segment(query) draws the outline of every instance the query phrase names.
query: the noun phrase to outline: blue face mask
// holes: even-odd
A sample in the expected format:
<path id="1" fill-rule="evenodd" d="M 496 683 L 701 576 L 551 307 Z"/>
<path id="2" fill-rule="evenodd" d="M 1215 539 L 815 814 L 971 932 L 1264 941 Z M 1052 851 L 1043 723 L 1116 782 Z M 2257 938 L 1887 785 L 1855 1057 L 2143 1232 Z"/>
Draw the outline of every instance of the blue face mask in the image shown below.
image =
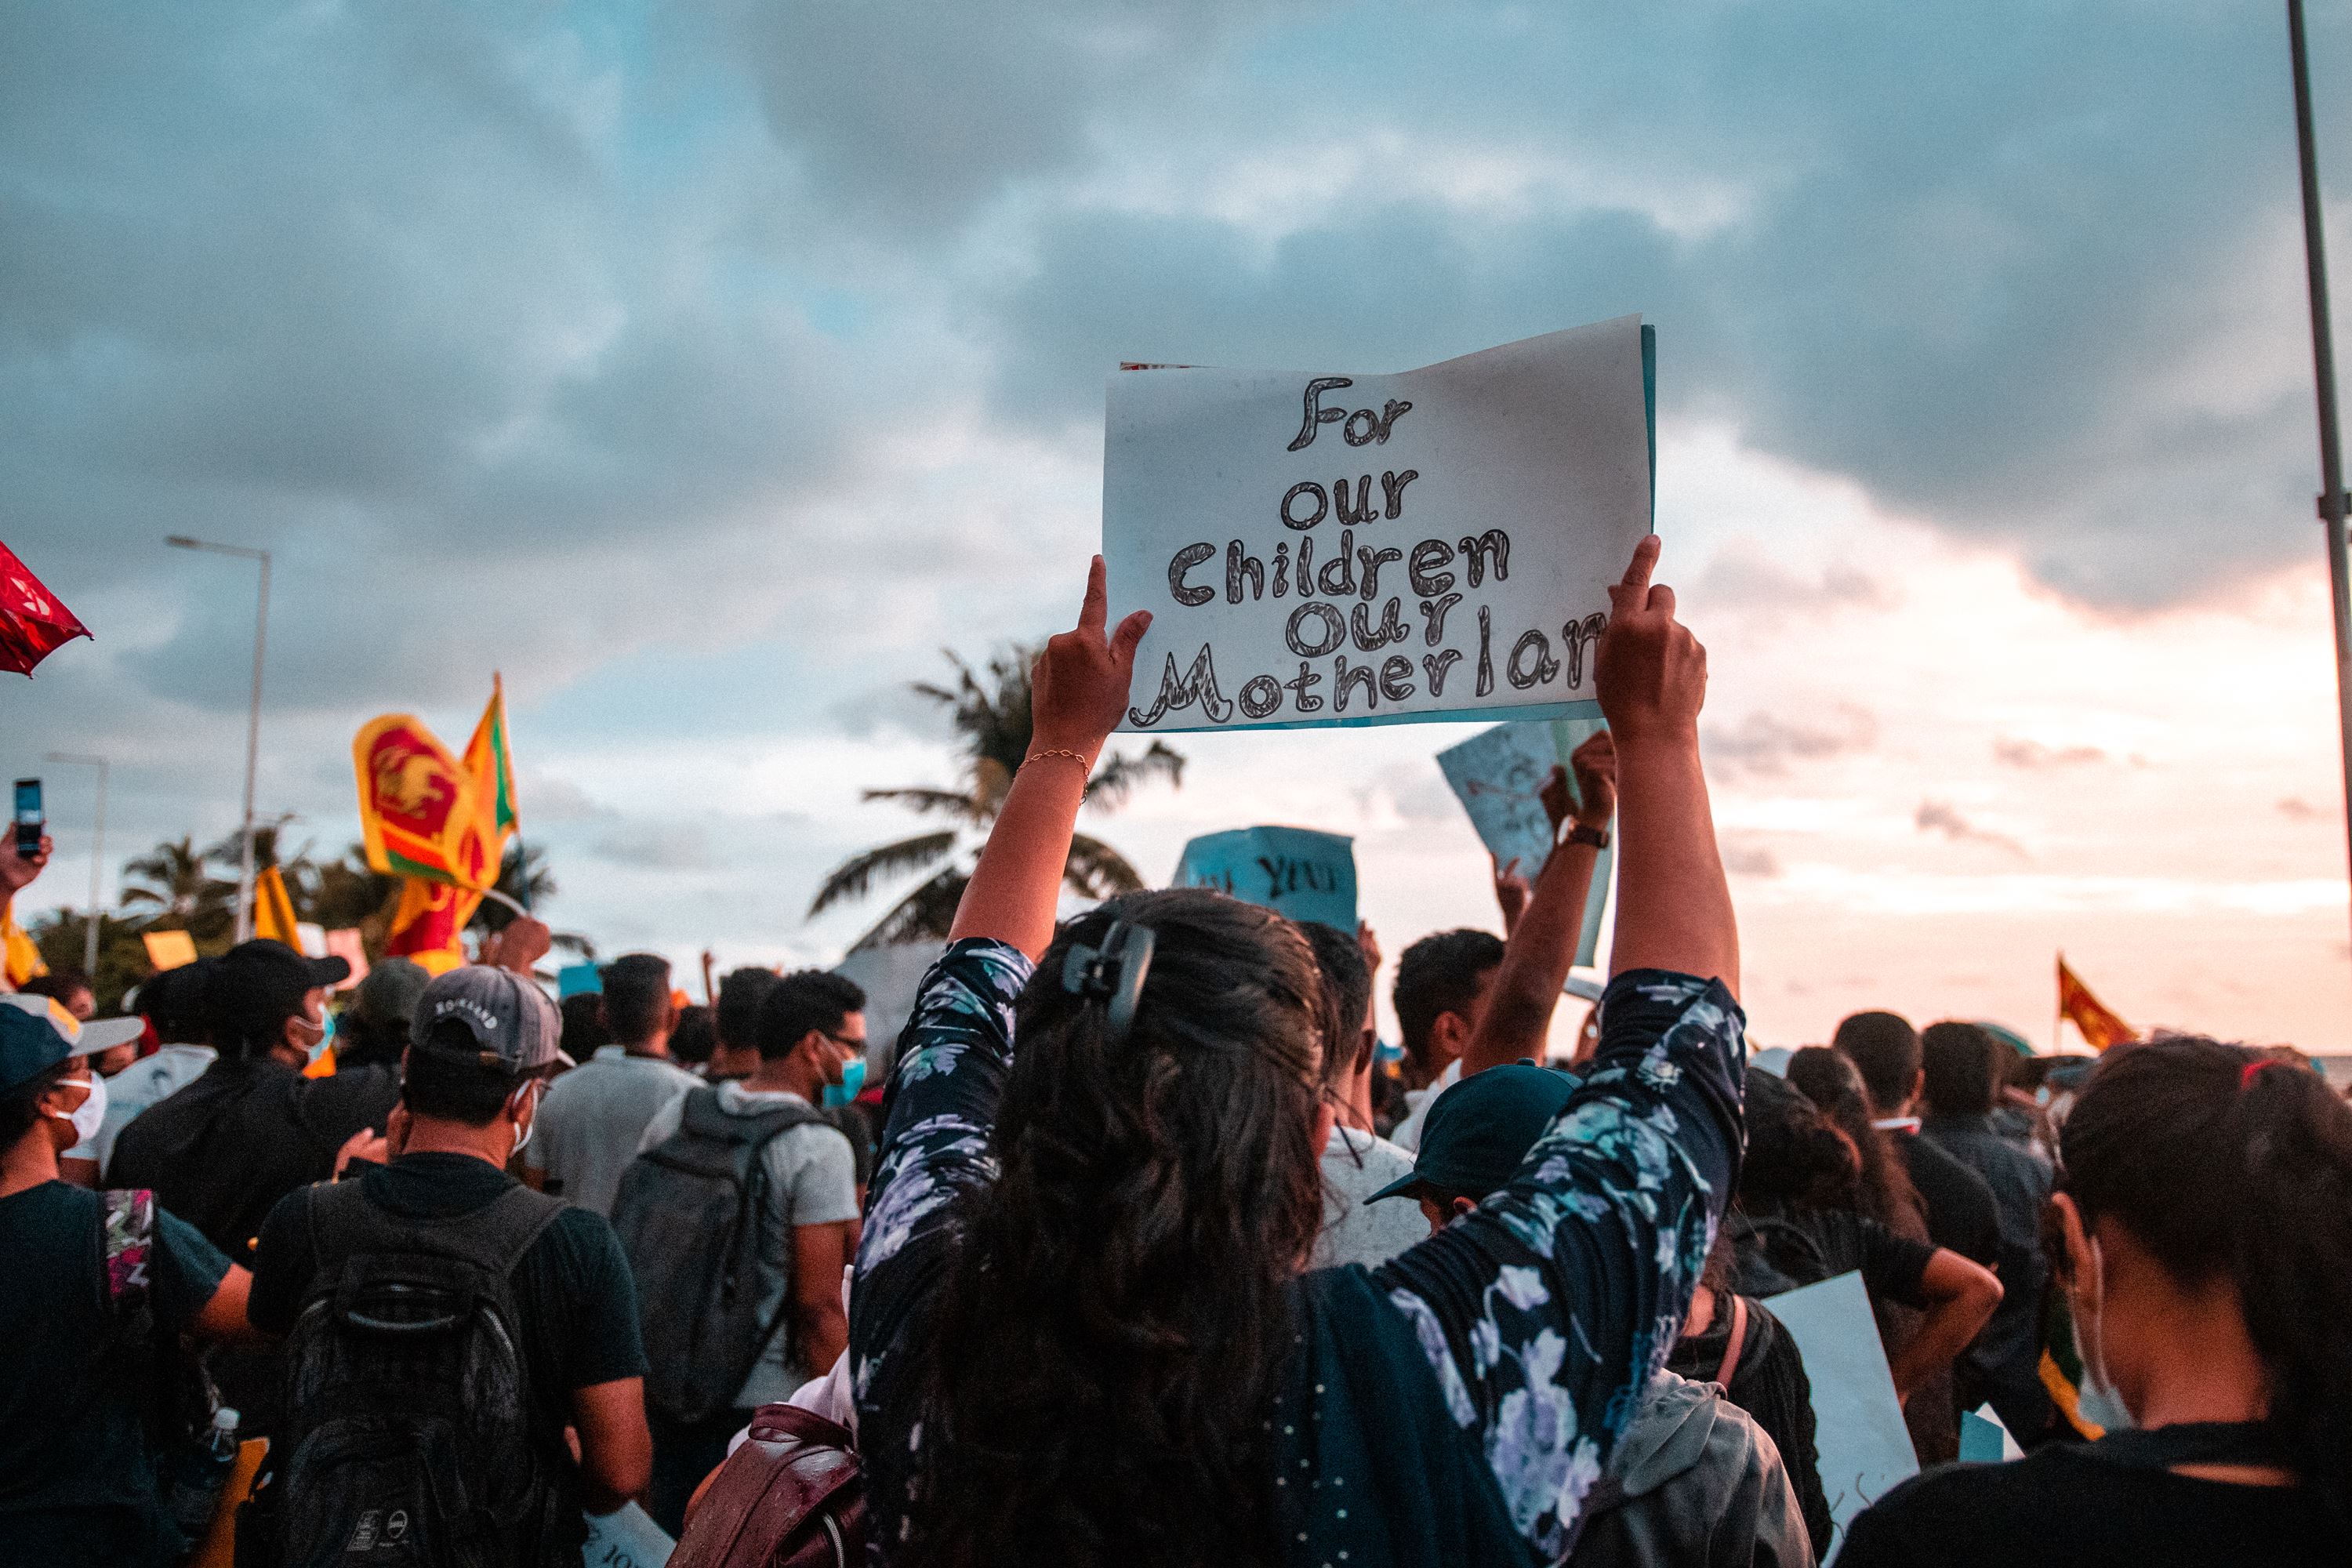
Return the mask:
<path id="1" fill-rule="evenodd" d="M 853 1057 L 844 1065 L 842 1083 L 836 1084 L 827 1083 L 823 1089 L 822 1103 L 824 1108 L 839 1108 L 851 1104 L 862 1089 L 866 1073 L 866 1062 L 863 1057 Z"/>

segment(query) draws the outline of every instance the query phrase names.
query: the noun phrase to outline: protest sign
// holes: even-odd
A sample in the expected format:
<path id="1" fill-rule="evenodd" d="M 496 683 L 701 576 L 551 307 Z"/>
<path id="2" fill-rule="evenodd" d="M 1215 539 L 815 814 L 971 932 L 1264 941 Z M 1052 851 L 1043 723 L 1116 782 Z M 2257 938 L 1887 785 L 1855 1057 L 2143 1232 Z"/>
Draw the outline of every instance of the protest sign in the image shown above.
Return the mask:
<path id="1" fill-rule="evenodd" d="M 1239 899 L 1271 909 L 1294 921 L 1318 921 L 1352 934 L 1357 927 L 1357 885 L 1351 837 L 1286 826 L 1259 826 L 1196 837 L 1186 845 L 1171 884 L 1174 887 L 1212 887 Z"/>
<path id="2" fill-rule="evenodd" d="M 1549 721 L 1519 721 L 1496 726 L 1437 754 L 1437 763 L 1490 854 L 1500 867 L 1511 867 L 1532 883 L 1553 847 L 1550 824 L 1539 796 L 1553 766 L 1566 767 L 1575 749 L 1606 725 L 1599 719 L 1571 719 Z M 1586 902 L 1575 963 L 1588 967 L 1594 964 L 1613 864 L 1613 846 L 1599 851 Z M 1570 783 L 1571 800 L 1580 799 L 1571 770 Z"/>
<path id="3" fill-rule="evenodd" d="M 1177 366 L 1129 366 L 1112 377 L 1107 401 L 1103 541 L 1112 617 L 1149 608 L 1127 731 L 1297 727 L 1459 718 L 1514 710 L 1548 717 L 1591 710 L 1592 645 L 1608 620 L 1608 593 L 1652 521 L 1652 331 L 1632 316 L 1516 342 L 1390 376 L 1249 372 Z"/>
<path id="4" fill-rule="evenodd" d="M 562 965 L 557 972 L 558 999 L 562 1000 L 581 994 L 602 994 L 601 968 L 592 962 Z"/>
<path id="5" fill-rule="evenodd" d="M 1917 1469 L 1916 1460 L 1860 1274 L 1850 1272 L 1768 1299 L 1768 1306 L 1796 1340 L 1811 1387 L 1821 1479 L 1840 1539 L 1853 1515 Z"/>
<path id="6" fill-rule="evenodd" d="M 628 1503 L 609 1515 L 586 1514 L 589 1533 L 583 1551 L 583 1568 L 663 1568 L 675 1550 L 676 1542 L 636 1503 Z"/>

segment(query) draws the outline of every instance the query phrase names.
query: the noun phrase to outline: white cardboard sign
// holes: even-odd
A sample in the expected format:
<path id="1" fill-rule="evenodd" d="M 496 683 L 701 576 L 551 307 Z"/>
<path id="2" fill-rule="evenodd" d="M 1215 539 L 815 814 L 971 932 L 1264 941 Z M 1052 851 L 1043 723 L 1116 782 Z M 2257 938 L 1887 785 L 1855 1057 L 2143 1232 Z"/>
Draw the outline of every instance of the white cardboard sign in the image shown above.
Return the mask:
<path id="1" fill-rule="evenodd" d="M 1139 650 L 1126 730 L 1150 731 L 1356 724 L 1494 716 L 1564 717 L 1591 713 L 1592 650 L 1610 610 L 1607 592 L 1652 524 L 1652 340 L 1635 316 L 1505 344 L 1416 371 L 1387 375 L 1245 372 L 1165 365 L 1122 369 L 1108 387 L 1103 530 L 1112 619 L 1141 607 L 1156 617 Z"/>

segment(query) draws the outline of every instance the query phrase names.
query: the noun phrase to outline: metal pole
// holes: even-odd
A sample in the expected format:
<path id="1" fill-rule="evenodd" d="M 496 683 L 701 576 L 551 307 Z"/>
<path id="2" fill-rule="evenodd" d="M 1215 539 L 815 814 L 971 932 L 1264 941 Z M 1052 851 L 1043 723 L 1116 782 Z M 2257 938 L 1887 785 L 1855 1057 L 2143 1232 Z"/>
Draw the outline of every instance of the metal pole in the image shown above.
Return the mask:
<path id="1" fill-rule="evenodd" d="M 271 561 L 268 551 L 208 542 L 174 534 L 164 541 L 173 547 L 229 554 L 254 560 L 260 563 L 247 762 L 242 810 L 239 892 L 236 922 L 236 940 L 240 942 L 250 939 L 253 928 L 253 902 L 255 878 L 254 804 Z"/>
<path id="2" fill-rule="evenodd" d="M 2328 289 L 2324 249 L 2324 219 L 2317 174 L 2302 0 L 2287 0 L 2312 331 L 2323 489 L 2318 508 L 2326 527 L 2339 700 L 2339 721 L 2345 782 L 2348 856 L 2352 854 L 2352 567 L 2347 566 L 2346 518 Z"/>
<path id="3" fill-rule="evenodd" d="M 260 563 L 247 763 L 244 789 L 240 881 L 236 939 L 241 942 L 252 937 L 255 878 L 254 804 L 262 692 L 267 613 L 269 594 L 270 559 L 268 552 L 257 552 Z"/>
<path id="4" fill-rule="evenodd" d="M 84 972 L 94 978 L 97 974 L 101 914 L 103 850 L 109 761 L 101 756 L 52 752 L 47 755 L 53 762 L 93 766 L 98 771 L 91 858 L 89 904 L 86 923 Z"/>

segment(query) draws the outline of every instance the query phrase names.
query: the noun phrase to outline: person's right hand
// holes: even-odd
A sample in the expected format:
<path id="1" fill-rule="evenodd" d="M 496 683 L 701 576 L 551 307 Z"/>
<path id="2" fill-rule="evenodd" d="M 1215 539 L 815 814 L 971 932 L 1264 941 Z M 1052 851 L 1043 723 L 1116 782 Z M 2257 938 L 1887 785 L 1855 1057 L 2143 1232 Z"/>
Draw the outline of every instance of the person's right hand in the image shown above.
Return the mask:
<path id="1" fill-rule="evenodd" d="M 1032 754 L 1046 751 L 1069 751 L 1082 755 L 1089 771 L 1104 742 L 1124 717 L 1129 700 L 1137 646 L 1152 620 L 1150 611 L 1135 610 L 1106 639 L 1107 595 L 1105 562 L 1098 554 L 1092 560 L 1085 598 L 1076 627 L 1051 637 L 1032 669 Z"/>
<path id="2" fill-rule="evenodd" d="M 40 839 L 37 852 L 30 857 L 20 857 L 16 849 L 14 832 L 0 828 L 0 899 L 10 898 L 37 878 L 48 862 L 53 847 L 53 840 L 46 835 Z"/>
<path id="3" fill-rule="evenodd" d="M 1597 649 L 1595 685 L 1601 706 L 1619 745 L 1654 740 L 1696 742 L 1697 716 L 1704 702 L 1706 677 L 1706 650 L 1675 617 L 1675 598 L 1671 587 L 1650 583 L 1660 552 L 1660 541 L 1653 534 L 1640 541 L 1623 580 L 1610 588 L 1613 612 Z"/>

